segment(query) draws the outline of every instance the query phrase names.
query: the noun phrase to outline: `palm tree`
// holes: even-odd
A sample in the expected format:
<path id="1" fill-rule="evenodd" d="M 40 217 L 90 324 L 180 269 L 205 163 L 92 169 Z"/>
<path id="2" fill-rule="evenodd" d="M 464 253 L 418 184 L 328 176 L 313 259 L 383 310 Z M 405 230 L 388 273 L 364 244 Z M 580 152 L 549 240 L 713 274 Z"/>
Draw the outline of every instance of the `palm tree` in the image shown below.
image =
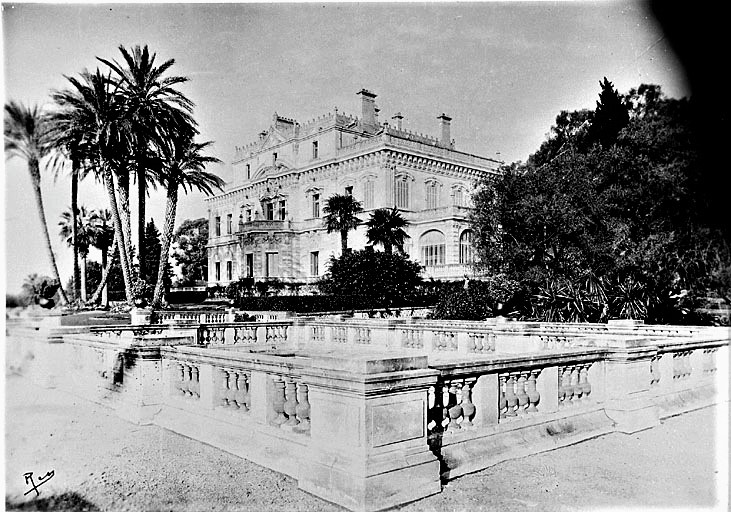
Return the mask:
<path id="1" fill-rule="evenodd" d="M 347 245 L 348 232 L 357 228 L 361 221 L 356 215 L 363 211 L 362 204 L 354 199 L 352 195 L 346 194 L 341 195 L 337 194 L 330 197 L 327 201 L 323 211 L 325 215 L 324 223 L 328 233 L 339 231 L 341 238 L 341 254 L 345 254 L 348 250 Z"/>
<path id="2" fill-rule="evenodd" d="M 192 115 L 193 103 L 174 87 L 187 81 L 187 78 L 178 76 L 163 77 L 164 73 L 175 63 L 174 59 L 167 60 L 159 66 L 155 66 L 156 53 L 149 54 L 147 44 L 143 47 L 135 46 L 129 51 L 120 45 L 119 49 L 123 57 L 126 67 L 114 61 L 98 58 L 115 72 L 120 88 L 120 93 L 124 100 L 125 115 L 131 122 L 135 136 L 133 164 L 138 186 L 138 254 L 140 275 L 145 275 L 144 263 L 145 255 L 144 237 L 146 224 L 145 214 L 146 202 L 146 185 L 149 180 L 155 181 L 159 176 L 147 164 L 151 145 L 162 145 L 165 139 L 176 134 L 186 134 L 191 137 L 197 133 Z"/>
<path id="3" fill-rule="evenodd" d="M 31 180 L 44 238 L 54 277 L 61 283 L 60 277 L 47 226 L 41 188 L 40 161 L 49 154 L 50 147 L 46 140 L 44 120 L 37 106 L 28 107 L 12 101 L 5 105 L 5 119 L 4 126 L 5 150 L 9 158 L 16 156 L 26 161 Z M 64 303 L 68 302 L 63 286 L 59 286 L 59 291 L 61 298 Z"/>
<path id="4" fill-rule="evenodd" d="M 408 221 L 402 217 L 397 208 L 390 209 L 384 208 L 373 211 L 367 223 L 367 238 L 368 242 L 374 245 L 383 245 L 385 253 L 391 254 L 394 246 L 402 253 L 405 240 L 410 237 L 403 228 L 409 225 Z"/>
<path id="5" fill-rule="evenodd" d="M 90 214 L 91 236 L 91 244 L 101 252 L 101 265 L 103 270 L 101 280 L 90 301 L 92 303 L 96 303 L 101 295 L 101 302 L 105 308 L 108 304 L 108 288 L 106 284 L 111 267 L 113 258 L 109 258 L 109 255 L 113 255 L 118 246 L 116 237 L 112 223 L 113 223 L 111 212 L 108 210 L 93 210 Z"/>
<path id="6" fill-rule="evenodd" d="M 59 224 L 59 236 L 65 241 L 68 246 L 73 247 L 75 253 L 81 257 L 83 264 L 80 269 L 80 278 L 81 292 L 80 299 L 85 303 L 87 298 L 86 287 L 86 274 L 87 260 L 91 243 L 92 233 L 91 218 L 90 214 L 84 206 L 81 206 L 77 214 L 75 215 L 72 208 L 66 211 L 62 212 Z"/>
<path id="7" fill-rule="evenodd" d="M 184 193 L 195 189 L 207 195 L 213 195 L 213 188 L 222 189 L 224 182 L 221 178 L 204 170 L 207 163 L 221 163 L 217 158 L 203 155 L 203 151 L 210 146 L 213 142 L 195 143 L 192 138 L 181 136 L 172 139 L 165 149 L 165 167 L 162 177 L 162 182 L 167 191 L 167 197 L 165 218 L 161 243 L 160 260 L 152 305 L 157 308 L 161 305 L 165 271 L 173 235 L 179 188 L 183 189 Z"/>
<path id="8" fill-rule="evenodd" d="M 69 116 L 73 115 L 80 131 L 84 133 L 84 138 L 87 149 L 85 153 L 88 163 L 103 180 L 108 195 L 116 236 L 120 249 L 120 258 L 127 299 L 132 300 L 130 245 L 129 237 L 124 227 L 115 188 L 115 172 L 125 170 L 133 140 L 130 122 L 124 117 L 123 99 L 119 94 L 119 87 L 98 69 L 93 73 L 86 71 L 82 72 L 80 78 L 66 77 L 71 85 L 71 89 L 54 94 L 54 98 L 61 109 L 69 111 Z"/>

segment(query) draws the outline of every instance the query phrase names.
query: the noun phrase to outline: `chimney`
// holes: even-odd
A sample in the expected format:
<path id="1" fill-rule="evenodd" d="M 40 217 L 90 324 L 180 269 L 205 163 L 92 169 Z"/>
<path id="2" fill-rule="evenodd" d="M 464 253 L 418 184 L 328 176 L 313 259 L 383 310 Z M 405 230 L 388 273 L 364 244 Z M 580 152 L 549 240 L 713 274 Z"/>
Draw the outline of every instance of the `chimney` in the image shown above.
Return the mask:
<path id="1" fill-rule="evenodd" d="M 451 140 L 450 125 L 452 118 L 448 116 L 444 113 L 437 117 L 441 122 L 441 134 L 440 143 L 443 147 L 447 147 L 449 148 L 453 147 Z"/>
<path id="2" fill-rule="evenodd" d="M 397 128 L 400 131 L 402 131 L 402 121 L 404 117 L 401 113 L 402 112 L 397 112 L 393 117 L 392 115 L 392 119 L 396 120 Z"/>
<path id="3" fill-rule="evenodd" d="M 363 89 L 356 94 L 361 95 L 362 101 L 362 114 L 361 121 L 364 127 L 365 131 L 375 131 L 377 124 L 375 101 L 377 95 L 365 89 Z"/>

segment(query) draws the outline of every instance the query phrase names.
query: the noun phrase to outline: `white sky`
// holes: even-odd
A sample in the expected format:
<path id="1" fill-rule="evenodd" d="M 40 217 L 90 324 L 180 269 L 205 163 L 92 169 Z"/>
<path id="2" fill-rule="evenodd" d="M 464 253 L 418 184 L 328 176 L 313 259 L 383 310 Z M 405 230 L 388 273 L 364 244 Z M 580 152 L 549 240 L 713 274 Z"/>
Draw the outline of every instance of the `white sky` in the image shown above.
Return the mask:
<path id="1" fill-rule="evenodd" d="M 94 57 L 119 59 L 118 45 L 148 44 L 158 55 L 158 63 L 174 57 L 173 72 L 191 78 L 182 89 L 197 105 L 196 116 L 204 139 L 216 141 L 212 152 L 226 163 L 214 169 L 228 179 L 234 146 L 253 141 L 259 131 L 268 127 L 273 112 L 305 122 L 334 108 L 360 116 L 357 92 L 364 87 L 378 94 L 381 121 L 401 110 L 407 130 L 438 135 L 437 115 L 444 111 L 453 117 L 452 134 L 458 149 L 508 161 L 524 160 L 539 147 L 560 109 L 594 108 L 601 78 L 605 76 L 622 92 L 643 83 L 659 83 L 668 96 L 681 97 L 688 94 L 681 68 L 656 24 L 639 2 L 603 2 L 263 4 L 3 4 L 3 48 L 5 100 L 45 104 L 51 90 L 65 87 L 64 76 L 101 65 Z M 27 275 L 34 272 L 50 275 L 27 170 L 19 160 L 4 162 L 6 260 L 7 292 L 16 293 Z M 70 180 L 44 176 L 43 190 L 49 227 L 64 283 L 71 274 L 72 254 L 57 235 L 59 215 L 70 203 Z M 179 201 L 177 221 L 206 215 L 201 195 L 192 195 Z M 105 193 L 90 181 L 82 185 L 80 203 L 90 208 L 107 207 Z M 157 192 L 148 200 L 148 214 L 160 228 L 164 215 L 164 194 Z"/>

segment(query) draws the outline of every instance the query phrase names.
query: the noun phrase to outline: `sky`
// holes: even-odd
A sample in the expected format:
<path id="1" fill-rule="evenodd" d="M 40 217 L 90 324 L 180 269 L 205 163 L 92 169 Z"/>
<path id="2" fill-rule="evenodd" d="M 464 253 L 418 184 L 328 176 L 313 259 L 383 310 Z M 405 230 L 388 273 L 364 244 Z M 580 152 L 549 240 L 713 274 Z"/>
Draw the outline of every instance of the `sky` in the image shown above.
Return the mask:
<path id="1" fill-rule="evenodd" d="M 3 4 L 2 23 L 4 99 L 48 106 L 51 91 L 66 87 L 66 76 L 103 66 L 96 57 L 121 61 L 118 46 L 148 45 L 160 61 L 175 59 L 171 72 L 191 79 L 180 89 L 193 100 L 202 140 L 214 141 L 211 153 L 225 163 L 208 169 L 229 180 L 235 147 L 255 140 L 257 133 L 269 127 L 273 112 L 302 122 L 337 108 L 342 112 L 360 116 L 357 92 L 364 87 L 376 93 L 382 121 L 401 111 L 406 129 L 431 135 L 439 134 L 438 114 L 445 112 L 453 118 L 451 130 L 457 149 L 509 162 L 524 160 L 539 147 L 560 111 L 595 107 L 600 81 L 605 76 L 623 93 L 643 83 L 659 84 L 667 95 L 677 98 L 690 95 L 680 64 L 651 14 L 642 3 L 613 1 L 510 2 L 187 4 Z M 17 293 L 30 273 L 51 274 L 27 168 L 21 160 L 5 160 L 3 173 L 6 292 Z M 70 179 L 45 173 L 42 188 L 50 234 L 64 283 L 72 274 L 72 252 L 58 236 L 58 219 L 70 203 Z M 207 215 L 202 194 L 192 194 L 179 200 L 176 223 Z M 80 188 L 80 204 L 90 208 L 109 208 L 101 186 L 88 179 Z M 158 190 L 148 199 L 147 214 L 159 228 L 164 220 L 165 194 Z M 137 212 L 132 201 L 133 229 Z M 100 260 L 93 249 L 90 258 Z"/>

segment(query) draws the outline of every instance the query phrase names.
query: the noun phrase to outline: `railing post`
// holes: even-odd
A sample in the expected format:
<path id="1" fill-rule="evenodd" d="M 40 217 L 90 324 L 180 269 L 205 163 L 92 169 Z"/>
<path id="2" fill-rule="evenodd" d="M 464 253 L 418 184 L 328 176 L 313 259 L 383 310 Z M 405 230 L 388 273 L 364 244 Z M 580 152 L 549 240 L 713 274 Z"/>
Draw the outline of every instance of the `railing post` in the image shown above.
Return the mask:
<path id="1" fill-rule="evenodd" d="M 550 366 L 542 369 L 536 381 L 536 388 L 540 396 L 539 408 L 540 412 L 549 413 L 554 412 L 558 410 L 558 383 L 559 375 L 557 366 Z"/>
<path id="2" fill-rule="evenodd" d="M 215 399 L 217 381 L 214 369 L 210 364 L 201 364 L 198 365 L 199 371 L 200 393 L 200 403 L 203 408 L 211 410 L 216 406 Z"/>
<path id="3" fill-rule="evenodd" d="M 500 394 L 498 376 L 497 372 L 492 374 L 481 375 L 474 384 L 472 388 L 472 402 L 476 409 L 475 416 L 473 422 L 475 426 L 480 427 L 498 424 L 499 411 L 498 398 Z"/>

